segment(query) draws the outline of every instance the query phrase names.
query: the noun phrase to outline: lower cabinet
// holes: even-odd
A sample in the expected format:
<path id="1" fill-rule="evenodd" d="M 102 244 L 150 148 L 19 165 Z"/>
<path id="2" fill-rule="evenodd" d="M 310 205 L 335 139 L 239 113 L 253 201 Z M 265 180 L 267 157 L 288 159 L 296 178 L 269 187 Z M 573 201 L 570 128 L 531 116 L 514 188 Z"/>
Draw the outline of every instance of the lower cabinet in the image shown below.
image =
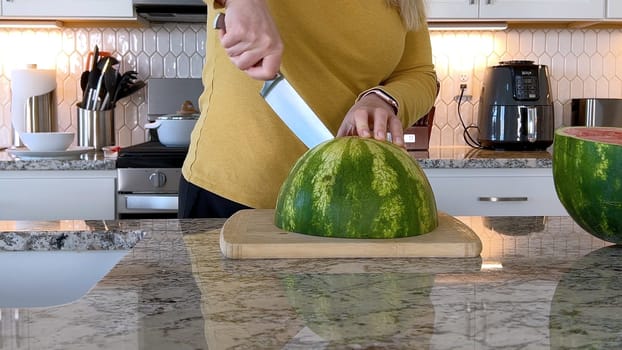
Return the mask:
<path id="1" fill-rule="evenodd" d="M 424 169 L 435 195 L 438 209 L 451 215 L 460 216 L 563 216 L 568 215 L 559 200 L 555 191 L 551 168 L 458 168 L 446 169 L 428 168 Z"/>
<path id="2" fill-rule="evenodd" d="M 0 172 L 0 220 L 115 220 L 116 180 L 116 170 L 78 171 L 30 171 L 6 171 Z"/>

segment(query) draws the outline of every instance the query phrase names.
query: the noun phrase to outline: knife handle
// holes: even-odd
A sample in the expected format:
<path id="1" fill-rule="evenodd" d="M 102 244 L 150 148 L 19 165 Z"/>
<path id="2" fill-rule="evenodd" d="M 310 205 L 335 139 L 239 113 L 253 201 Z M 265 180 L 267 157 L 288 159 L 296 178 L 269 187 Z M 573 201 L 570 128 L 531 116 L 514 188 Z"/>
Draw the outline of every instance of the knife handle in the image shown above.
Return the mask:
<path id="1" fill-rule="evenodd" d="M 278 72 L 275 78 L 265 81 L 260 92 L 260 95 L 264 98 L 266 98 L 271 91 L 278 83 L 284 79 L 284 75 L 282 73 Z"/>
<path id="2" fill-rule="evenodd" d="M 282 75 L 279 71 L 276 76 L 271 80 L 266 81 L 261 91 L 261 96 L 265 97 L 269 93 L 272 88 L 272 86 L 276 85 L 279 81 L 283 79 Z M 213 28 L 223 30 L 226 32 L 225 13 L 221 12 L 217 13 L 213 23 Z M 261 61 L 257 63 L 259 64 L 261 62 Z"/>
<path id="3" fill-rule="evenodd" d="M 216 16 L 213 23 L 213 28 L 215 29 L 219 29 L 226 30 L 225 21 L 225 15 L 223 12 L 219 12 Z"/>

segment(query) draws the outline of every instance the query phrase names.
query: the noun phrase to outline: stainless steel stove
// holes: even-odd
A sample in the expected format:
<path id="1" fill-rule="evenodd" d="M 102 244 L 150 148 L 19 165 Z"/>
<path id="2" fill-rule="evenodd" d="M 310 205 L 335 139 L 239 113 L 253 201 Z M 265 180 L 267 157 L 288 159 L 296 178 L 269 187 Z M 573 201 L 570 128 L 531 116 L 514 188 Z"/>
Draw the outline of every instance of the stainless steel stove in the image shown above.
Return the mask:
<path id="1" fill-rule="evenodd" d="M 157 132 L 150 129 L 146 136 L 147 142 L 122 148 L 119 152 L 116 165 L 118 174 L 117 215 L 118 219 L 133 218 L 176 218 L 178 207 L 178 188 L 181 175 L 181 167 L 188 151 L 188 147 L 168 147 L 161 144 L 157 138 Z M 202 90 L 201 79 L 152 79 L 147 82 L 147 120 L 152 121 L 159 116 L 176 113 L 183 101 L 189 100 L 198 107 L 198 98 Z"/>

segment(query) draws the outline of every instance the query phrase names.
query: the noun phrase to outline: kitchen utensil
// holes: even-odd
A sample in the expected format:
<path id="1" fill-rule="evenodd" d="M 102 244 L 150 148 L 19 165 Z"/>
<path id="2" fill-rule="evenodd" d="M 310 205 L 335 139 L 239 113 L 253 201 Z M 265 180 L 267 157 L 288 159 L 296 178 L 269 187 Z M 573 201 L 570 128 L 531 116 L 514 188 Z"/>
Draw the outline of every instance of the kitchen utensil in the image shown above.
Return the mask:
<path id="1" fill-rule="evenodd" d="M 112 100 L 113 105 L 122 98 L 120 94 L 123 90 L 127 97 L 127 93 L 128 85 L 133 84 L 136 79 L 138 73 L 135 71 L 127 71 L 121 75 L 117 77 L 117 84 L 115 89 L 115 93 Z"/>
<path id="2" fill-rule="evenodd" d="M 101 73 L 98 68 L 95 68 L 89 72 L 89 77 L 87 85 L 87 90 L 85 99 L 83 102 L 85 109 L 91 110 L 95 109 L 95 103 L 97 99 L 96 92 L 97 85 L 100 77 Z"/>
<path id="3" fill-rule="evenodd" d="M 192 131 L 199 117 L 198 111 L 195 110 L 191 101 L 185 101 L 182 105 L 181 110 L 176 113 L 157 117 L 155 122 L 149 123 L 145 125 L 145 129 L 156 129 L 158 140 L 164 145 L 168 147 L 187 147 L 189 144 Z"/>
<path id="4" fill-rule="evenodd" d="M 96 44 L 94 50 L 95 51 L 91 51 L 87 54 L 87 58 L 86 62 L 85 67 L 90 70 L 94 66 L 98 65 L 99 63 L 99 59 L 105 57 L 110 57 L 112 53 L 105 51 L 100 51 L 98 46 Z"/>
<path id="5" fill-rule="evenodd" d="M 278 116 L 287 126 L 308 148 L 312 148 L 325 141 L 334 138 L 334 136 L 293 87 L 280 71 L 274 79 L 266 81 L 261 90 L 260 94 Z M 225 30 L 224 13 L 219 13 L 215 19 L 214 28 Z"/>
<path id="6" fill-rule="evenodd" d="M 88 86 L 88 82 L 89 78 L 90 70 L 84 70 L 86 71 L 82 72 L 80 79 L 80 86 L 84 96 L 84 93 L 85 95 Z"/>
<path id="7" fill-rule="evenodd" d="M 280 72 L 276 78 L 265 82 L 260 94 L 278 116 L 288 127 L 308 148 L 312 148 L 323 142 L 334 138 L 333 134 L 328 129 L 287 80 Z"/>
<path id="8" fill-rule="evenodd" d="M 87 86 L 84 97 L 82 102 L 84 107 L 87 109 L 93 109 L 92 107 L 93 95 L 96 87 L 100 72 L 97 68 L 97 64 L 99 56 L 99 49 L 96 44 L 93 53 L 92 51 L 92 56 L 91 69 L 88 77 Z M 89 56 L 86 61 L 90 60 Z"/>
<path id="9" fill-rule="evenodd" d="M 111 62 L 109 58 L 105 58 L 105 63 L 102 70 L 100 70 L 100 72 L 93 96 L 92 106 L 95 108 L 91 108 L 97 110 L 101 108 L 100 94 L 104 79 L 104 76 L 110 67 L 110 62 Z M 99 68 L 96 69 L 99 70 Z"/>
<path id="10" fill-rule="evenodd" d="M 102 104 L 102 110 L 110 109 L 114 108 L 114 101 L 112 101 L 113 97 L 115 94 L 117 86 L 117 71 L 113 69 L 108 69 L 104 74 L 104 84 L 106 92 Z"/>
<path id="11" fill-rule="evenodd" d="M 103 70 L 103 67 L 108 61 L 110 66 L 114 66 L 118 64 L 119 64 L 119 62 L 116 58 L 112 56 L 108 53 L 106 55 L 102 55 L 101 51 L 99 56 L 103 58 L 97 62 L 97 67 Z"/>
<path id="12" fill-rule="evenodd" d="M 418 236 L 395 239 L 363 239 L 331 238 L 307 235 L 283 231 L 274 226 L 274 209 L 249 209 L 237 212 L 226 221 L 220 233 L 220 249 L 225 257 L 236 259 L 271 258 L 355 258 L 378 257 L 478 257 L 482 249 L 482 244 L 478 236 L 466 225 L 453 217 L 439 212 L 439 226 L 432 232 Z"/>
<path id="13" fill-rule="evenodd" d="M 146 83 L 143 81 L 136 81 L 138 82 L 128 84 L 121 88 L 121 90 L 118 94 L 117 96 L 117 100 L 120 100 L 131 95 L 140 90 L 146 86 Z"/>
<path id="14" fill-rule="evenodd" d="M 554 124 L 553 103 L 551 99 L 547 65 L 535 65 L 532 61 L 516 60 L 514 61 L 502 61 L 497 66 L 487 67 L 482 85 L 482 92 L 480 97 L 478 123 L 478 141 L 483 147 L 495 149 L 517 149 L 522 150 L 545 149 L 553 143 Z"/>

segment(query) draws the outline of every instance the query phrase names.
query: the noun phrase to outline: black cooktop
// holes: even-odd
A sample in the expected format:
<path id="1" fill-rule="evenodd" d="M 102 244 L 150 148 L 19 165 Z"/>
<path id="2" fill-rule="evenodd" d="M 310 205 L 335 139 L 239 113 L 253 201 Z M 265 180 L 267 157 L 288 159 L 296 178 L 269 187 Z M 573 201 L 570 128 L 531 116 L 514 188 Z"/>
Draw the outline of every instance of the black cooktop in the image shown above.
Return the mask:
<path id="1" fill-rule="evenodd" d="M 149 141 L 144 143 L 121 148 L 118 153 L 118 157 L 116 163 L 117 168 L 181 168 L 182 165 L 188 151 L 188 147 L 168 147 L 163 145 L 157 141 Z"/>

